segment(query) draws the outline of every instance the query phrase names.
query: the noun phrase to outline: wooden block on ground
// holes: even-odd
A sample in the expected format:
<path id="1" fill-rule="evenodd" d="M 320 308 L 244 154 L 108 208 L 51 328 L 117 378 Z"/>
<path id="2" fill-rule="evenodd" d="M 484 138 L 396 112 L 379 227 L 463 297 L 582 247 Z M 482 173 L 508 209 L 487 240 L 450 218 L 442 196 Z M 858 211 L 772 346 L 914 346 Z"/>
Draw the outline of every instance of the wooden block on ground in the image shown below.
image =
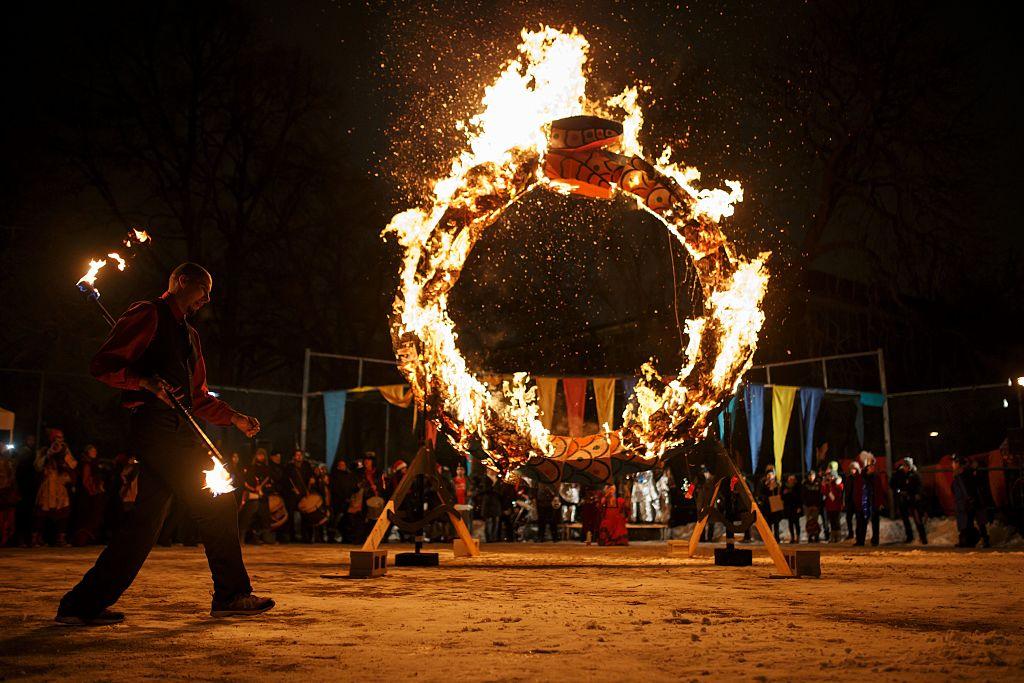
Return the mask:
<path id="1" fill-rule="evenodd" d="M 679 555 L 689 555 L 689 540 L 667 540 L 668 553 L 670 556 Z"/>
<path id="2" fill-rule="evenodd" d="M 820 551 L 814 550 L 783 549 L 783 553 L 787 563 L 795 576 L 806 576 L 821 577 L 820 562 Z"/>
<path id="3" fill-rule="evenodd" d="M 472 554 L 464 542 L 460 539 L 455 539 L 453 542 L 453 547 L 454 557 L 467 557 L 472 556 Z M 475 551 L 479 553 L 479 541 L 474 539 L 473 543 L 475 547 Z"/>
<path id="4" fill-rule="evenodd" d="M 368 551 L 358 550 L 354 550 L 350 552 L 350 569 L 349 576 L 352 578 L 372 578 L 386 575 L 387 554 L 387 550 L 372 550 Z"/>
<path id="5" fill-rule="evenodd" d="M 714 549 L 715 564 L 718 566 L 737 566 L 739 567 L 752 565 L 752 551 L 749 549 L 732 548 L 728 547 Z"/>

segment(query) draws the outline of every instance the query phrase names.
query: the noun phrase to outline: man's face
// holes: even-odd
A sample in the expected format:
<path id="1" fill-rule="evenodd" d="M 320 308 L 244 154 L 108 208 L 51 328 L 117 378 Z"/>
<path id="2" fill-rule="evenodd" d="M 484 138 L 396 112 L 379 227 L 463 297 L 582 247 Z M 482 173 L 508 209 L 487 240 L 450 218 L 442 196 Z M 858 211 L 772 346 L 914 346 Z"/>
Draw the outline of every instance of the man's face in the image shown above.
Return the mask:
<path id="1" fill-rule="evenodd" d="M 209 302 L 213 284 L 211 278 L 205 275 L 196 277 L 178 276 L 178 295 L 185 311 L 186 315 L 193 315 Z"/>
<path id="2" fill-rule="evenodd" d="M 372 471 L 374 468 L 374 460 L 371 458 L 365 458 L 363 462 L 366 470 Z"/>
<path id="3" fill-rule="evenodd" d="M 293 455 L 293 461 L 298 463 L 303 461 L 304 457 L 302 452 L 300 451 L 295 451 Z"/>
<path id="4" fill-rule="evenodd" d="M 64 436 L 62 431 L 58 430 L 53 430 L 51 434 L 51 444 L 63 444 L 64 440 Z"/>
<path id="5" fill-rule="evenodd" d="M 347 471 L 347 462 L 344 460 L 339 460 L 337 464 L 337 469 L 340 471 Z"/>
<path id="6" fill-rule="evenodd" d="M 815 481 L 817 476 L 815 471 L 813 470 L 812 470 L 808 472 L 808 477 L 811 482 Z"/>

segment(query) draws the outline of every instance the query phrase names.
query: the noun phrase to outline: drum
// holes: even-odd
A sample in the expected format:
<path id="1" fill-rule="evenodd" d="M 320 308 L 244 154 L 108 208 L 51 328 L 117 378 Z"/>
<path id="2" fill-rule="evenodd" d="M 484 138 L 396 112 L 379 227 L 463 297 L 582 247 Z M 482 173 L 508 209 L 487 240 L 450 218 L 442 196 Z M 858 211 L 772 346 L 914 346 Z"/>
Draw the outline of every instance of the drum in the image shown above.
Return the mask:
<path id="1" fill-rule="evenodd" d="M 270 520 L 270 526 L 272 530 L 276 530 L 284 526 L 288 519 L 288 512 L 282 497 L 276 494 L 269 494 L 268 501 Z"/>
<path id="2" fill-rule="evenodd" d="M 300 499 L 298 505 L 299 510 L 302 514 L 304 523 L 314 526 L 319 526 L 327 522 L 327 512 L 325 509 L 323 498 L 318 494 L 310 493 Z"/>
<path id="3" fill-rule="evenodd" d="M 366 518 L 369 520 L 374 520 L 379 517 L 385 505 L 385 500 L 379 496 L 373 496 L 366 500 Z"/>

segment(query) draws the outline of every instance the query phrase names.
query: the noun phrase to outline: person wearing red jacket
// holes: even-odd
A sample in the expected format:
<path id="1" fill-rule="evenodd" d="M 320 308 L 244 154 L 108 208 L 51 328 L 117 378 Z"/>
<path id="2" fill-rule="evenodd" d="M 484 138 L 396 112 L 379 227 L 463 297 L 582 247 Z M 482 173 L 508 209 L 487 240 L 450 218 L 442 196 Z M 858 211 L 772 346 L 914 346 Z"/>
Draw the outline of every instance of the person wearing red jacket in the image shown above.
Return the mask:
<path id="1" fill-rule="evenodd" d="M 829 542 L 838 543 L 841 539 L 841 517 L 844 507 L 844 482 L 837 469 L 828 468 L 825 473 L 822 484 L 822 493 L 825 511 L 829 522 L 830 537 Z"/>
<path id="2" fill-rule="evenodd" d="M 123 405 L 130 410 L 132 455 L 139 461 L 138 492 L 133 510 L 84 578 L 62 598 L 55 621 L 67 625 L 112 624 L 124 620 L 124 614 L 109 609 L 131 585 L 155 543 L 173 498 L 185 505 L 198 524 L 214 585 L 211 615 L 217 617 L 258 614 L 274 607 L 273 599 L 255 597 L 241 555 L 236 499 L 230 495 L 214 496 L 204 489 L 204 470 L 210 466 L 210 457 L 186 420 L 172 406 L 171 393 L 197 417 L 215 425 L 233 425 L 250 438 L 260 430 L 259 422 L 211 395 L 206 385 L 206 368 L 196 331 L 186 320 L 210 301 L 213 277 L 200 265 L 186 262 L 171 272 L 167 290 L 159 299 L 135 303 L 122 315 L 91 363 L 91 374 L 99 380 L 123 392 Z"/>

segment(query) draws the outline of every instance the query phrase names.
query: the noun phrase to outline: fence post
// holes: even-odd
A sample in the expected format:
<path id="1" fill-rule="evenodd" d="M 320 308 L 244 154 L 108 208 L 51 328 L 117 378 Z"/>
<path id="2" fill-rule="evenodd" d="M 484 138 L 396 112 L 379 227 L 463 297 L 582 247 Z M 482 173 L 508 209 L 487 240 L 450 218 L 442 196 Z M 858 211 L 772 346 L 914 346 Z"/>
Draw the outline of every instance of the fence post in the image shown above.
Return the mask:
<path id="1" fill-rule="evenodd" d="M 46 373 L 43 370 L 40 374 L 40 380 L 37 407 L 37 417 L 35 435 L 36 433 L 36 444 L 37 448 L 40 447 L 41 443 L 44 404 L 44 400 Z"/>
<path id="2" fill-rule="evenodd" d="M 889 398 L 887 390 L 887 382 L 885 369 L 884 352 L 880 347 L 877 351 L 877 357 L 881 392 L 884 398 L 883 405 L 883 421 L 884 439 L 886 458 L 886 484 L 891 480 L 893 469 L 893 460 L 890 424 Z M 894 517 L 893 502 L 893 494 L 890 488 L 889 493 L 889 503 L 890 517 Z"/>
<path id="3" fill-rule="evenodd" d="M 300 438 L 300 450 L 306 451 L 307 439 L 308 403 L 311 357 L 311 350 L 307 347 L 304 354 L 304 364 L 301 409 Z"/>

